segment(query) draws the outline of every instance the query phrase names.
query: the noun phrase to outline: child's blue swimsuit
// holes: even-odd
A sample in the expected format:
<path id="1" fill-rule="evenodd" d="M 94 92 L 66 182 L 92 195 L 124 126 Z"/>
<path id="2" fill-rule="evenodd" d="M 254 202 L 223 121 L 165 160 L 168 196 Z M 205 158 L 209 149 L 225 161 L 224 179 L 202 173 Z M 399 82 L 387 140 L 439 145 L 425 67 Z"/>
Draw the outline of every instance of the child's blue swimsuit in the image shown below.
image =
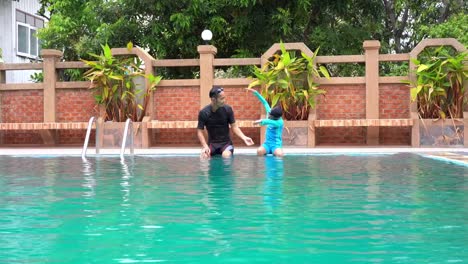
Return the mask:
<path id="1" fill-rule="evenodd" d="M 262 145 L 265 149 L 267 154 L 273 154 L 276 149 L 282 147 L 282 133 L 284 125 L 282 117 L 280 119 L 274 120 L 266 118 L 267 119 L 262 119 L 260 125 L 267 126 L 265 136 L 266 140 Z M 271 110 L 270 106 L 269 106 L 267 101 L 256 91 L 254 91 L 254 95 L 261 101 L 266 111 L 266 115 L 268 116 Z"/>

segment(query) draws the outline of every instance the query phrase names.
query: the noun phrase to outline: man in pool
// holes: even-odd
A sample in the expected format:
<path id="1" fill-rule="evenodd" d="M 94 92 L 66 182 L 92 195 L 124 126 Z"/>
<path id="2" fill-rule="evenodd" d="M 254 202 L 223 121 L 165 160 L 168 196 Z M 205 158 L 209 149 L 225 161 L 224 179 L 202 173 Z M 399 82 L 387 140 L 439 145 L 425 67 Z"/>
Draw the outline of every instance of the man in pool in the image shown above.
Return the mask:
<path id="1" fill-rule="evenodd" d="M 255 121 L 254 124 L 259 124 L 262 126 L 267 126 L 265 137 L 265 141 L 257 150 L 257 155 L 262 156 L 268 154 L 273 154 L 274 156 L 281 157 L 284 155 L 282 148 L 282 134 L 284 123 L 282 117 L 282 110 L 280 106 L 275 106 L 272 110 L 268 103 L 261 95 L 258 91 L 250 88 L 246 89 L 250 91 L 261 101 L 265 109 L 268 117 L 267 119 L 260 119 Z"/>
<path id="2" fill-rule="evenodd" d="M 199 140 L 202 146 L 201 157 L 204 158 L 208 158 L 215 155 L 222 155 L 222 157 L 230 157 L 233 153 L 234 149 L 230 134 L 229 125 L 234 133 L 240 138 L 241 138 L 248 147 L 254 144 L 253 140 L 249 137 L 245 136 L 235 121 L 233 109 L 225 103 L 226 98 L 223 87 L 215 86 L 209 92 L 211 103 L 199 111 L 198 119 L 197 134 Z M 203 133 L 205 126 L 208 133 L 208 144 Z"/>

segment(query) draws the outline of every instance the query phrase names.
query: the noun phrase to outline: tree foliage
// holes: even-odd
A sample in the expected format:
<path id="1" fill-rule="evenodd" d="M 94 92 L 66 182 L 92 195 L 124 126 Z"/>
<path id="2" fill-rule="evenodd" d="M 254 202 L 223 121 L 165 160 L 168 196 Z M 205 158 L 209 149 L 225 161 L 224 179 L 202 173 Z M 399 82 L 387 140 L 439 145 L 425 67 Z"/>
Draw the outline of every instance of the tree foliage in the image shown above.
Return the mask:
<path id="1" fill-rule="evenodd" d="M 466 14 L 468 7 L 467 2 L 462 0 L 382 0 L 385 12 L 383 17 L 385 26 L 383 29 L 385 43 L 389 45 L 390 50 L 398 52 L 408 52 L 423 39 L 431 36 L 423 29 L 436 26 L 447 22 L 452 16 L 461 12 Z"/>
<path id="2" fill-rule="evenodd" d="M 436 25 L 425 25 L 421 27 L 421 33 L 430 38 L 454 38 L 464 45 L 468 47 L 468 14 L 462 12 L 451 17 L 444 23 Z"/>
<path id="3" fill-rule="evenodd" d="M 453 24 L 458 22 L 450 20 L 452 15 L 460 12 L 466 17 L 467 4 L 462 0 L 352 0 L 330 1 L 306 0 L 283 1 L 249 0 L 141 0 L 137 1 L 119 0 L 41 0 L 42 8 L 40 14 L 50 13 L 50 23 L 38 33 L 44 47 L 63 50 L 67 59 L 86 58 L 87 52 L 98 52 L 102 43 L 114 47 L 123 47 L 129 42 L 146 49 L 156 58 L 191 58 L 197 56 L 197 45 L 203 44 L 199 34 L 206 28 L 210 29 L 214 36 L 211 43 L 218 48 L 218 57 L 258 57 L 275 42 L 303 42 L 313 50 L 320 47 L 322 55 L 357 54 L 362 53 L 362 41 L 370 39 L 381 40 L 382 52 L 407 52 L 423 38 L 428 36 L 439 35 L 439 31 L 430 31 L 424 30 L 448 21 Z"/>

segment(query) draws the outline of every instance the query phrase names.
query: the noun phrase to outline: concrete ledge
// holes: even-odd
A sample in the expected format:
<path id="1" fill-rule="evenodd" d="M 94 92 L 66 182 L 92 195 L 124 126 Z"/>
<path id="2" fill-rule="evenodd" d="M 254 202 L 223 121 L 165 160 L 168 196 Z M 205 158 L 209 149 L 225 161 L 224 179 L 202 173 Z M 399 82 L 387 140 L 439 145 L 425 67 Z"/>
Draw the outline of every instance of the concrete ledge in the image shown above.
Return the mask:
<path id="1" fill-rule="evenodd" d="M 407 127 L 413 125 L 413 119 L 350 119 L 344 120 L 314 120 L 314 125 L 317 127 L 354 127 L 358 126 L 371 127 L 385 126 L 394 127 Z"/>
<path id="2" fill-rule="evenodd" d="M 51 129 L 56 130 L 85 130 L 88 126 L 88 122 L 37 122 L 35 123 L 0 123 L 0 130 L 47 130 Z M 95 128 L 95 124 L 93 124 L 93 128 Z"/>

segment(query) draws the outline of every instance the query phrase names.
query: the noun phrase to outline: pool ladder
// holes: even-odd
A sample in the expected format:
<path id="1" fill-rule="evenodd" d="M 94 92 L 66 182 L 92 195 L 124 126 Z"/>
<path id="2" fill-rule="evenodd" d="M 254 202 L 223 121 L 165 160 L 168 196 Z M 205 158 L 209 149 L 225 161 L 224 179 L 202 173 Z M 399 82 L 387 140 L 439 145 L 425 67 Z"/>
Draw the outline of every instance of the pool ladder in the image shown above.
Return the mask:
<path id="1" fill-rule="evenodd" d="M 133 123 L 130 118 L 128 118 L 125 123 L 124 133 L 123 134 L 120 153 L 120 158 L 123 159 L 128 136 L 130 135 L 130 154 L 134 154 L 133 128 Z M 93 124 L 94 122 L 96 125 L 96 134 L 98 134 L 99 128 L 95 120 L 95 117 L 91 117 L 88 123 L 88 125 L 85 139 L 81 155 L 83 157 L 81 158 L 86 158 L 86 153 L 88 148 L 89 140 Z M 99 148 L 97 143 L 96 146 L 96 154 L 99 154 Z"/>
<path id="2" fill-rule="evenodd" d="M 134 151 L 133 132 L 133 123 L 131 119 L 129 117 L 126 121 L 124 131 L 122 142 L 121 146 L 120 157 L 122 160 L 124 157 L 125 147 L 128 136 L 130 135 L 130 154 L 134 155 Z"/>
<path id="3" fill-rule="evenodd" d="M 90 136 L 93 123 L 95 123 L 95 117 L 91 117 L 88 123 L 88 125 L 85 139 L 81 155 L 83 159 L 84 158 L 86 157 L 87 147 L 88 149 L 89 138 Z M 96 153 L 98 153 L 98 148 L 96 148 Z M 96 132 L 97 130 L 97 124 L 96 126 Z"/>

